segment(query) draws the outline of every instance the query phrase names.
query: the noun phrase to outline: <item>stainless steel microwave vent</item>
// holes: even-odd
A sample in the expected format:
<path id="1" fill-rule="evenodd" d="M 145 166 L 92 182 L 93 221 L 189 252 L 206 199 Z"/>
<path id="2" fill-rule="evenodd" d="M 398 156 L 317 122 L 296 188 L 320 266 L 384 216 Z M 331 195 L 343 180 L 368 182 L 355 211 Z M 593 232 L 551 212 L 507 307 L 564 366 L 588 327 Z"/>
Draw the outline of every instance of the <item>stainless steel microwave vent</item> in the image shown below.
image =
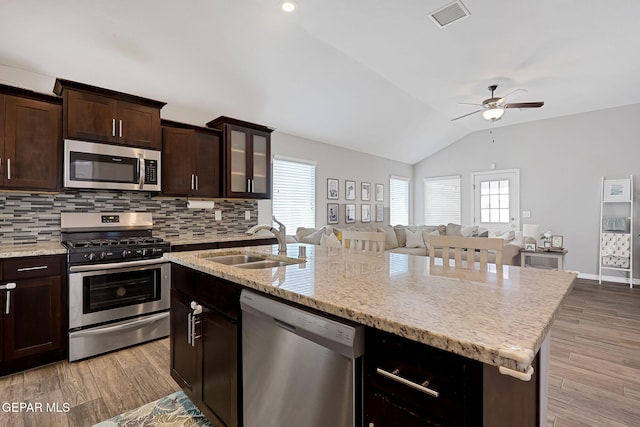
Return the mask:
<path id="1" fill-rule="evenodd" d="M 461 1 L 455 1 L 442 7 L 431 13 L 430 14 L 431 19 L 437 24 L 440 29 L 447 25 L 466 17 L 470 15 L 468 10 Z"/>

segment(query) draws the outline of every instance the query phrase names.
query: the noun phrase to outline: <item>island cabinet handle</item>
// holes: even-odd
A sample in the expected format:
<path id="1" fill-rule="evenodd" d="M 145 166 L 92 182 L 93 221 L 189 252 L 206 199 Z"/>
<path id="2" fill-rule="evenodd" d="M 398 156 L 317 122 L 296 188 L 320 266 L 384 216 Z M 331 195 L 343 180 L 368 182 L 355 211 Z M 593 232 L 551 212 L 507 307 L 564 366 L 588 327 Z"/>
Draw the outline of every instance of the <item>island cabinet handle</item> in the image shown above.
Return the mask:
<path id="1" fill-rule="evenodd" d="M 46 265 L 41 265 L 43 266 L 24 267 L 18 268 L 17 271 L 19 272 L 23 272 L 39 270 L 44 270 L 48 268 L 48 266 Z"/>
<path id="2" fill-rule="evenodd" d="M 428 381 L 423 382 L 422 384 L 418 384 L 406 379 L 399 376 L 399 370 L 397 369 L 392 372 L 389 372 L 380 368 L 376 368 L 376 372 L 381 375 L 392 380 L 417 390 L 431 396 L 436 398 L 439 397 L 439 392 L 425 386 L 428 385 Z"/>

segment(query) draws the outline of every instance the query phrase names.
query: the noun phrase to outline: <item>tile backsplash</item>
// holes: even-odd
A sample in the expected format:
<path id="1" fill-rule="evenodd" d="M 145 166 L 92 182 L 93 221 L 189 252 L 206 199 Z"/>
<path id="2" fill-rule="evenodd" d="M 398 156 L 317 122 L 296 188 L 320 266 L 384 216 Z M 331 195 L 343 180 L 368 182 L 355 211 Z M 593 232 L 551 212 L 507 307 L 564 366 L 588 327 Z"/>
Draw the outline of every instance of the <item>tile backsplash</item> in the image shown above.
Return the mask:
<path id="1" fill-rule="evenodd" d="M 53 194 L 0 193 L 0 244 L 13 244 L 60 241 L 60 212 L 101 212 L 140 211 L 151 212 L 153 216 L 155 236 L 165 238 L 175 236 L 186 237 L 228 233 L 241 233 L 257 223 L 258 208 L 257 201 L 224 199 L 215 200 L 215 210 L 187 209 L 185 197 L 153 197 L 145 193 L 107 191 L 101 192 L 84 191 Z M 214 221 L 214 210 L 222 211 L 222 221 Z M 251 211 L 251 220 L 245 220 L 245 211 Z"/>

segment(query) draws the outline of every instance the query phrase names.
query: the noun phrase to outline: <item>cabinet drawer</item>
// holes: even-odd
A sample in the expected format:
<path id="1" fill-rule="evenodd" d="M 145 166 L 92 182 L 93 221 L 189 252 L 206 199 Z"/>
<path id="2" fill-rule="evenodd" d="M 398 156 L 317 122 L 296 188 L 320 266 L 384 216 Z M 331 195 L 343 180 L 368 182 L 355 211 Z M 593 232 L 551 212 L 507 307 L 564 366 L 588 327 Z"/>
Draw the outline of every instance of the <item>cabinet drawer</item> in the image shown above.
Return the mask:
<path id="1" fill-rule="evenodd" d="M 57 276 L 61 274 L 62 256 L 43 256 L 39 257 L 29 257 L 10 259 L 4 261 L 3 276 L 4 280 L 16 280 L 39 277 L 53 276 Z"/>
<path id="2" fill-rule="evenodd" d="M 395 405 L 433 421 L 437 425 L 473 425 L 481 422 L 481 386 L 482 365 L 478 362 L 390 334 L 374 330 L 368 330 L 365 358 L 365 378 L 367 390 L 385 397 Z"/>

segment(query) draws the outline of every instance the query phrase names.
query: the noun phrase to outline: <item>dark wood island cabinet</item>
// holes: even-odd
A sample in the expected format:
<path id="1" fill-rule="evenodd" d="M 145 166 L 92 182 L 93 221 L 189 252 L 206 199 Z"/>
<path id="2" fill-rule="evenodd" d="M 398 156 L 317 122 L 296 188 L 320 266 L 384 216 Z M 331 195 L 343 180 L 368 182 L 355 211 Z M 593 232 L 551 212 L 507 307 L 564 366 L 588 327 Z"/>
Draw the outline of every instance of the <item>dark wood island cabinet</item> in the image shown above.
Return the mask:
<path id="1" fill-rule="evenodd" d="M 190 398 L 205 414 L 214 426 L 236 427 L 241 425 L 241 401 L 239 397 L 239 387 L 241 381 L 239 344 L 241 340 L 239 322 L 240 311 L 239 300 L 241 288 L 235 284 L 174 264 L 172 266 L 170 354 L 171 375 Z"/>
<path id="2" fill-rule="evenodd" d="M 8 189 L 46 191 L 56 191 L 60 189 L 62 181 L 62 133 L 61 129 L 62 119 L 62 99 L 0 84 L 0 189 Z"/>

